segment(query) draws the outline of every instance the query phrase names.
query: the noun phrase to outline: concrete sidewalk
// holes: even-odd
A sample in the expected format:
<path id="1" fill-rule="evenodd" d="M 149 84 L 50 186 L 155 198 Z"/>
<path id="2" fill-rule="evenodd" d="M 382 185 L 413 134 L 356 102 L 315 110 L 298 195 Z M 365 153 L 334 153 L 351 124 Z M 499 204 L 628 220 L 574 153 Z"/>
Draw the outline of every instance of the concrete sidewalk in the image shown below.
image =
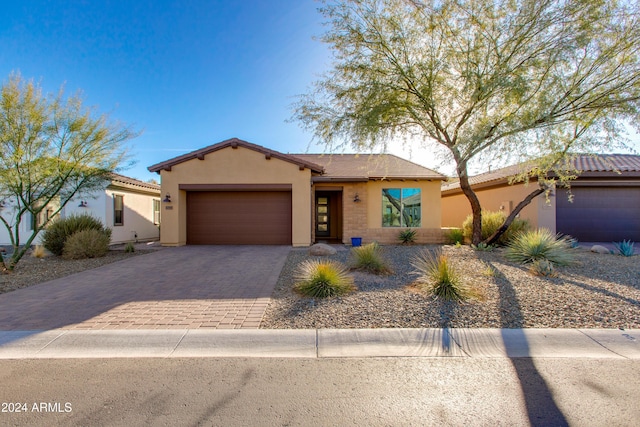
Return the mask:
<path id="1" fill-rule="evenodd" d="M 132 358 L 136 357 L 175 358 L 227 357 L 318 358 L 413 357 L 522 358 L 581 358 L 640 359 L 640 330 L 593 329 L 359 329 L 337 330 L 333 329 L 279 330 L 196 330 L 189 329 L 153 330 L 96 330 L 0 331 L 0 359 L 97 358 Z"/>

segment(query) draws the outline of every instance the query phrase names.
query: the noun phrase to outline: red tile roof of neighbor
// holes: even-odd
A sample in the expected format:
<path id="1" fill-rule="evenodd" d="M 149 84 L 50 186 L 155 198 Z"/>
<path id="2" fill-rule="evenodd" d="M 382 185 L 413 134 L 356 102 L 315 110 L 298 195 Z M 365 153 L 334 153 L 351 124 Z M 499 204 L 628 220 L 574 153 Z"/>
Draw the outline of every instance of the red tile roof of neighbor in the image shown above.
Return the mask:
<path id="1" fill-rule="evenodd" d="M 218 150 L 230 147 L 234 148 L 241 147 L 260 152 L 266 156 L 280 159 L 297 165 L 302 168 L 307 168 L 320 176 L 314 176 L 314 181 L 363 180 L 388 178 L 389 179 L 426 179 L 445 180 L 445 176 L 432 170 L 390 154 L 286 154 L 238 139 L 232 138 L 148 167 L 149 171 L 158 173 L 162 170 L 171 170 L 171 167 L 180 163 L 197 158 L 202 160 L 208 154 Z"/>
<path id="2" fill-rule="evenodd" d="M 152 190 L 157 190 L 159 193 L 161 189 L 160 185 L 142 181 L 122 175 L 115 173 L 110 174 L 112 178 L 112 182 L 116 183 L 118 182 L 126 184 L 140 187 Z"/>
<path id="3" fill-rule="evenodd" d="M 609 176 L 640 176 L 640 156 L 631 154 L 604 154 L 595 156 L 589 155 L 578 155 L 571 160 L 571 167 L 579 171 L 580 176 L 589 176 L 591 177 L 606 174 Z M 525 162 L 515 165 L 513 165 L 487 172 L 474 176 L 469 179 L 471 185 L 487 184 L 495 182 L 496 184 L 506 182 L 509 178 L 525 171 L 529 168 L 530 163 Z M 442 191 L 450 191 L 457 190 L 460 188 L 457 178 L 449 182 L 443 183 Z"/>

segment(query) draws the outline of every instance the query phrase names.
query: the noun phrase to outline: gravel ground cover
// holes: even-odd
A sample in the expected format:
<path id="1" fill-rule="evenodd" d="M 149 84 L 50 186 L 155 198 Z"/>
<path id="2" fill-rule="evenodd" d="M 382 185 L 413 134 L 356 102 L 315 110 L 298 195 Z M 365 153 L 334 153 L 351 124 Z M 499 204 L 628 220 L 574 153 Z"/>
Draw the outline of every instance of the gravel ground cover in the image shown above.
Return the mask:
<path id="1" fill-rule="evenodd" d="M 469 247 L 442 246 L 442 250 L 462 275 L 466 284 L 473 286 L 480 295 L 480 299 L 459 303 L 443 302 L 421 292 L 411 285 L 415 278 L 409 261 L 422 249 L 436 250 L 437 246 L 384 246 L 384 252 L 394 271 L 390 276 L 377 276 L 357 271 L 352 272 L 358 291 L 347 296 L 319 299 L 302 297 L 292 291 L 295 270 L 301 261 L 311 258 L 307 249 L 293 249 L 288 258 L 262 322 L 261 328 L 409 328 L 432 327 L 541 328 L 640 328 L 640 256 L 624 257 L 618 255 L 596 254 L 584 249 L 574 249 L 576 263 L 569 267 L 558 267 L 556 278 L 532 276 L 527 268 L 506 261 L 500 248 L 493 251 L 475 251 Z M 344 263 L 348 262 L 349 252 L 342 250 L 330 258 Z"/>
<path id="2" fill-rule="evenodd" d="M 60 257 L 52 256 L 47 256 L 43 258 L 35 258 L 29 253 L 22 258 L 12 273 L 6 274 L 0 273 L 0 294 L 58 278 L 126 259 L 135 256 L 150 252 L 150 250 L 137 250 L 132 253 L 125 253 L 121 248 L 111 250 L 103 257 L 90 259 L 72 260 L 65 260 Z"/>

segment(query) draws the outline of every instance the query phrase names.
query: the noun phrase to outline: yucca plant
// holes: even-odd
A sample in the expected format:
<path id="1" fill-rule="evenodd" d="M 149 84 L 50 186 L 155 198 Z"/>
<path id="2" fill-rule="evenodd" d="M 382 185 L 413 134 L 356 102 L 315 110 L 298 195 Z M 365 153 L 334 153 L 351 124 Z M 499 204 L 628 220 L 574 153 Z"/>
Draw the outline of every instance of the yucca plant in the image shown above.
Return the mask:
<path id="1" fill-rule="evenodd" d="M 416 230 L 412 229 L 404 229 L 406 230 L 401 230 L 398 235 L 398 239 L 404 244 L 410 244 L 415 242 L 416 240 L 416 234 L 417 234 Z"/>
<path id="2" fill-rule="evenodd" d="M 468 293 L 460 277 L 449 261 L 446 255 L 439 252 L 433 253 L 429 251 L 423 251 L 414 258 L 411 263 L 415 270 L 412 274 L 417 276 L 416 283 L 419 287 L 428 291 L 434 295 L 445 300 L 456 301 L 460 301 L 468 298 Z"/>
<path id="3" fill-rule="evenodd" d="M 634 242 L 625 240 L 621 241 L 623 242 L 613 242 L 614 246 L 620 255 L 627 257 L 634 255 Z"/>
<path id="4" fill-rule="evenodd" d="M 301 263 L 298 268 L 294 290 L 305 296 L 317 298 L 322 298 L 341 295 L 354 291 L 355 287 L 352 277 L 349 276 L 347 268 L 338 262 L 332 261 L 307 260 Z"/>
<path id="5" fill-rule="evenodd" d="M 555 265 L 565 266 L 573 263 L 573 254 L 570 250 L 570 246 L 566 239 L 559 238 L 548 230 L 543 228 L 536 230 L 525 232 L 518 235 L 510 242 L 505 252 L 505 257 L 510 261 L 522 264 L 527 264 L 532 263 L 537 260 L 543 259 L 548 261 Z"/>
<path id="6" fill-rule="evenodd" d="M 382 248 L 375 242 L 358 247 L 352 247 L 350 257 L 351 258 L 350 262 L 351 268 L 363 270 L 377 274 L 388 274 L 392 272 L 382 252 Z"/>
<path id="7" fill-rule="evenodd" d="M 124 252 L 127 253 L 134 253 L 135 251 L 135 247 L 133 243 L 131 242 L 127 242 L 124 248 Z"/>

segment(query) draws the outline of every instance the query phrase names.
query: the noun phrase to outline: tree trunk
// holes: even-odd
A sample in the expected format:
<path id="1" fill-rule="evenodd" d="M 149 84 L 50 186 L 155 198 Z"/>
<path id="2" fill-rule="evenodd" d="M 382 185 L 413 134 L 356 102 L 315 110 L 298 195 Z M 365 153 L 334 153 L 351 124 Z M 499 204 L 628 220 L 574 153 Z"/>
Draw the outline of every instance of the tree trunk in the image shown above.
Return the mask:
<path id="1" fill-rule="evenodd" d="M 491 245 L 497 242 L 500 237 L 504 234 L 515 218 L 520 212 L 523 208 L 530 204 L 533 199 L 546 191 L 544 188 L 540 187 L 529 194 L 525 199 L 521 201 L 507 217 L 502 225 L 490 236 L 484 241 L 487 245 Z"/>
<path id="2" fill-rule="evenodd" d="M 460 187 L 464 195 L 466 196 L 470 203 L 473 217 L 471 244 L 476 245 L 482 241 L 482 212 L 479 200 L 470 185 L 466 169 L 466 165 L 459 165 L 458 170 L 458 174 L 460 182 Z"/>

